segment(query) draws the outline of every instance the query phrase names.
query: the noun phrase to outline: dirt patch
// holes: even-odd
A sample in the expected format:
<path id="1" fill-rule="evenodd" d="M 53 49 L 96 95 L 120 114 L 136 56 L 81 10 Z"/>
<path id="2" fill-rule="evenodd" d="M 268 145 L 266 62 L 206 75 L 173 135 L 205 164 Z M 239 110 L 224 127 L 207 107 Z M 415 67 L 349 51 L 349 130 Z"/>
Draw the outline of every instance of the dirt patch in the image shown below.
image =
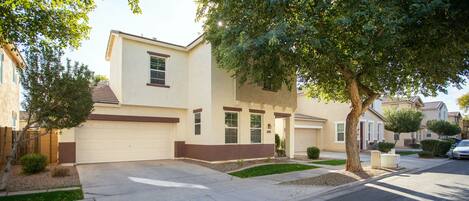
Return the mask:
<path id="1" fill-rule="evenodd" d="M 198 161 L 187 159 L 183 159 L 184 162 L 192 163 L 195 164 L 210 168 L 211 169 L 222 172 L 227 173 L 225 172 L 230 172 L 252 166 L 261 164 L 280 163 L 287 163 L 290 161 L 286 158 L 277 158 L 275 159 L 264 159 L 260 160 L 242 161 L 235 162 L 217 163 L 209 163 Z"/>
<path id="2" fill-rule="evenodd" d="M 354 173 L 343 170 L 337 171 L 314 177 L 307 178 L 291 181 L 281 183 L 281 184 L 294 185 L 306 185 L 329 186 L 337 186 L 345 184 L 364 179 L 366 179 L 385 174 L 385 173 L 394 172 L 394 170 L 364 168 L 363 172 Z"/>
<path id="3" fill-rule="evenodd" d="M 7 186 L 7 190 L 11 192 L 14 191 L 37 190 L 55 188 L 70 187 L 75 186 L 79 186 L 80 184 L 78 173 L 74 166 L 63 166 L 63 168 L 69 169 L 70 175 L 63 177 L 51 177 L 51 170 L 57 165 L 49 165 L 46 170 L 40 173 L 35 174 L 31 175 L 26 175 L 22 173 L 21 166 L 17 165 L 12 167 L 12 173 L 10 176 L 9 181 Z"/>

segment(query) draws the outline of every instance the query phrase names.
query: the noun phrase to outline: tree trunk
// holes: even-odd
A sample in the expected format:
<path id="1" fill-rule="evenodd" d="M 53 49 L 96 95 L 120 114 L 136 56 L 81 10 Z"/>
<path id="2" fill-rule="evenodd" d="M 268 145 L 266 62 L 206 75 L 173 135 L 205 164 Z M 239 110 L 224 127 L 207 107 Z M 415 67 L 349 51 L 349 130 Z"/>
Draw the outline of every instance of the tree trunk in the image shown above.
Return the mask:
<path id="1" fill-rule="evenodd" d="M 349 171 L 354 172 L 358 172 L 363 170 L 361 165 L 359 153 L 359 146 L 357 138 L 357 128 L 361 112 L 360 112 L 353 109 L 352 110 L 347 116 L 346 123 L 346 136 L 345 140 L 346 144 L 346 151 L 347 157 L 346 170 Z"/>
<path id="2" fill-rule="evenodd" d="M 16 155 L 19 143 L 22 138 L 22 137 L 24 134 L 29 128 L 29 126 L 26 126 L 16 137 L 15 139 L 14 137 L 13 145 L 12 149 L 10 153 L 7 157 L 7 160 L 2 172 L 3 172 L 0 185 L 0 190 L 5 190 L 7 186 L 8 179 L 11 173 L 11 168 L 13 160 Z"/>

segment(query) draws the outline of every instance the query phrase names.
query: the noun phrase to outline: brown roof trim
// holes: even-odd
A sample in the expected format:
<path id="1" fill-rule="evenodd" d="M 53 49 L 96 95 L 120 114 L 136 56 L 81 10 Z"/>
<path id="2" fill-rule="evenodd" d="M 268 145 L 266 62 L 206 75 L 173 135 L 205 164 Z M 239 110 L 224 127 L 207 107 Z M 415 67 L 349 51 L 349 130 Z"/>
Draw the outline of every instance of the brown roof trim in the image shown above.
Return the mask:
<path id="1" fill-rule="evenodd" d="M 115 30 L 111 30 L 111 33 L 120 34 L 122 34 L 138 38 L 151 41 L 157 42 L 169 45 L 178 47 L 185 48 L 185 46 L 179 45 L 172 43 L 167 42 L 153 39 L 146 37 L 136 35 L 120 31 Z"/>
<path id="2" fill-rule="evenodd" d="M 265 114 L 265 110 L 251 109 L 249 109 L 249 112 L 252 113 L 258 113 Z"/>
<path id="3" fill-rule="evenodd" d="M 232 107 L 228 107 L 224 106 L 223 109 L 223 110 L 228 111 L 238 111 L 238 112 L 242 111 L 242 108 Z"/>
<path id="4" fill-rule="evenodd" d="M 166 58 L 170 57 L 170 55 L 166 54 L 160 53 L 149 51 L 147 51 L 147 53 L 153 56 L 165 57 Z"/>
<path id="5" fill-rule="evenodd" d="M 194 113 L 202 112 L 202 108 L 197 108 L 199 109 L 194 109 L 193 112 Z"/>
<path id="6" fill-rule="evenodd" d="M 117 121 L 138 122 L 147 122 L 166 123 L 179 123 L 179 118 L 169 117 L 159 117 L 141 116 L 117 115 L 97 114 L 90 114 L 88 117 L 89 120 L 94 120 L 113 121 Z"/>
<path id="7" fill-rule="evenodd" d="M 385 117 L 377 111 L 371 108 L 368 108 L 369 111 L 374 114 L 383 121 L 385 121 Z"/>
<path id="8" fill-rule="evenodd" d="M 280 118 L 291 117 L 291 114 L 287 113 L 282 113 L 274 112 L 275 119 L 276 118 Z"/>

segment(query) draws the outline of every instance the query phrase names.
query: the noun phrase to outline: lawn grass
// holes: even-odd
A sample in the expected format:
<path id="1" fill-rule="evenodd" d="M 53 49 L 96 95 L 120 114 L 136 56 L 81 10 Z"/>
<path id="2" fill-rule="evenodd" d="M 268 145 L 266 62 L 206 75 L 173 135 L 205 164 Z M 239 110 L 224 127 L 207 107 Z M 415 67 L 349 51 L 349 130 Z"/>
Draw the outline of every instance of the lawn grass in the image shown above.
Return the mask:
<path id="1" fill-rule="evenodd" d="M 79 200 L 83 199 L 83 193 L 81 189 L 76 189 L 78 190 L 59 191 L 40 193 L 29 194 L 21 195 L 15 195 L 11 196 L 1 197 L 0 198 L 1 201 L 72 201 Z"/>
<path id="2" fill-rule="evenodd" d="M 310 162 L 314 164 L 326 165 L 337 166 L 346 164 L 346 160 L 342 159 L 334 159 L 332 160 L 326 160 L 318 161 Z"/>
<path id="3" fill-rule="evenodd" d="M 403 156 L 413 155 L 419 153 L 416 151 L 397 151 L 396 154 L 399 154 Z"/>
<path id="4" fill-rule="evenodd" d="M 319 167 L 300 164 L 271 164 L 267 165 L 263 165 L 245 169 L 240 171 L 229 173 L 230 175 L 242 178 L 254 177 L 259 176 L 277 174 L 289 172 L 306 170 L 311 169 L 317 168 Z"/>

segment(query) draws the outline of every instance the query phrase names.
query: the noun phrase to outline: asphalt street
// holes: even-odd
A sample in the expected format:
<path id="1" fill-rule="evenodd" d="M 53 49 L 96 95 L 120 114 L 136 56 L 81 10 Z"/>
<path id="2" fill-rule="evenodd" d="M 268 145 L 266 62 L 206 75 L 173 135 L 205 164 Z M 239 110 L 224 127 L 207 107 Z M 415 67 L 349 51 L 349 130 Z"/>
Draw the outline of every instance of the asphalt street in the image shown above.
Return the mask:
<path id="1" fill-rule="evenodd" d="M 363 185 L 365 186 L 355 188 L 358 190 L 330 199 L 328 199 L 334 201 L 378 201 L 425 200 L 469 200 L 469 160 L 458 160 L 420 172 L 409 174 L 403 174 L 390 177 Z M 315 200 L 315 198 L 311 198 L 310 200 Z"/>

